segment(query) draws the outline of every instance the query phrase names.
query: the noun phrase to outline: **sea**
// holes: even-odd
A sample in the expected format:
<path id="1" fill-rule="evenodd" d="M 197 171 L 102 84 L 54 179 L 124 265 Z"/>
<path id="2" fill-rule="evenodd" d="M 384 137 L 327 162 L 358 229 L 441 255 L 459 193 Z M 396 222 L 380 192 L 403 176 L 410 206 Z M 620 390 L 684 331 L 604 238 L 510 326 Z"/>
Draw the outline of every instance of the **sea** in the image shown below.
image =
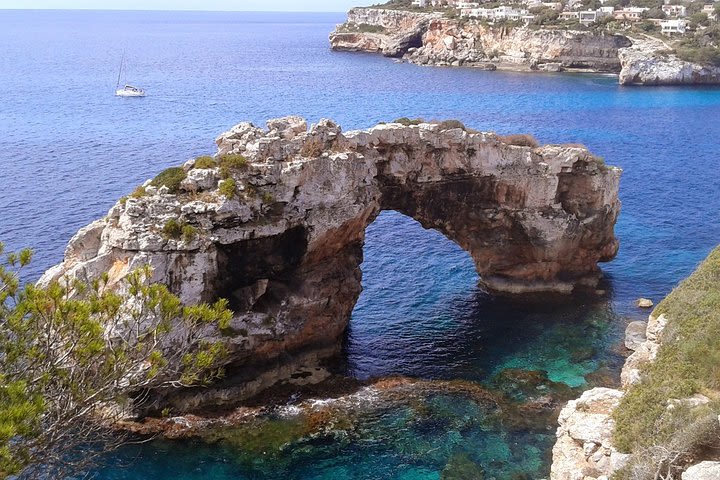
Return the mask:
<path id="1" fill-rule="evenodd" d="M 557 302 L 529 302 L 491 297 L 481 291 L 471 258 L 450 240 L 395 211 L 383 212 L 367 230 L 362 293 L 354 311 L 336 368 L 346 375 L 363 380 L 399 375 L 430 381 L 452 380 L 492 387 L 508 372 L 539 374 L 547 382 L 533 388 L 567 388 L 578 394 L 593 385 L 616 382 L 623 359 L 622 338 L 626 323 L 647 317 L 633 302 L 641 296 L 659 301 L 720 242 L 720 89 L 708 87 L 621 87 L 613 75 L 488 72 L 464 68 L 420 67 L 369 54 L 330 52 L 328 35 L 344 14 L 191 12 L 29 11 L 0 10 L 0 238 L 9 248 L 32 247 L 35 261 L 22 273 L 29 282 L 60 261 L 67 242 L 78 229 L 105 214 L 116 201 L 162 169 L 215 150 L 214 137 L 243 120 L 262 125 L 267 119 L 297 113 L 311 122 L 330 117 L 349 131 L 402 117 L 460 120 L 471 128 L 503 134 L 530 133 L 544 143 L 581 143 L 623 171 L 620 193 L 623 207 L 615 230 L 622 246 L 616 259 L 602 266 L 604 295 L 569 297 Z M 210 441 L 157 441 L 129 447 L 109 455 L 93 473 L 99 479 L 284 479 L 435 479 L 468 478 L 529 479 L 548 478 L 555 423 L 498 425 L 471 397 L 434 391 L 406 403 L 363 410 L 351 427 L 312 435 L 295 434 L 287 414 L 268 418 L 269 424 Z M 145 88 L 147 98 L 114 97 L 121 57 L 126 65 L 120 80 Z"/>

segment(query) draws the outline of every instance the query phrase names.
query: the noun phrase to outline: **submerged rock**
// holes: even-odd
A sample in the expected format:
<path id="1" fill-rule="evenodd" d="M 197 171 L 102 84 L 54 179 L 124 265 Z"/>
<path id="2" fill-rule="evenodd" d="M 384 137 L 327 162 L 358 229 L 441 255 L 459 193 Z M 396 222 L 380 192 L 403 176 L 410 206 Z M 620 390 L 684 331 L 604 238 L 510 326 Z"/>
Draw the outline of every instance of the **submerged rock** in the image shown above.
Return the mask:
<path id="1" fill-rule="evenodd" d="M 188 161 L 186 178 L 173 193 L 165 186 L 118 202 L 106 217 L 81 230 L 71 241 L 63 264 L 46 272 L 40 283 L 67 278 L 92 279 L 109 270 L 111 287 L 135 267 L 151 265 L 154 281 L 166 284 L 188 304 L 226 297 L 235 313 L 229 329 L 221 334 L 230 344 L 228 376 L 219 387 L 194 390 L 172 398 L 173 408 L 182 412 L 208 404 L 236 403 L 289 376 L 301 365 L 310 365 L 339 351 L 342 337 L 361 290 L 361 264 L 365 229 L 383 209 L 397 210 L 446 235 L 471 254 L 485 289 L 502 293 L 571 292 L 576 288 L 594 288 L 601 274 L 597 262 L 613 259 L 619 247 L 613 229 L 619 212 L 618 187 L 621 170 L 606 165 L 583 147 L 554 145 L 535 148 L 508 144 L 495 134 L 467 131 L 459 123 L 408 125 L 393 123 L 345 133 L 331 120 L 323 120 L 309 128 L 302 117 L 269 120 L 267 130 L 243 122 L 217 138 L 216 167 L 197 169 Z M 191 227 L 192 236 L 173 238 L 162 233 L 168 221 Z"/>
<path id="2" fill-rule="evenodd" d="M 640 308 L 652 308 L 654 305 L 653 301 L 649 299 L 645 298 L 641 298 L 636 301 L 636 306 Z"/>

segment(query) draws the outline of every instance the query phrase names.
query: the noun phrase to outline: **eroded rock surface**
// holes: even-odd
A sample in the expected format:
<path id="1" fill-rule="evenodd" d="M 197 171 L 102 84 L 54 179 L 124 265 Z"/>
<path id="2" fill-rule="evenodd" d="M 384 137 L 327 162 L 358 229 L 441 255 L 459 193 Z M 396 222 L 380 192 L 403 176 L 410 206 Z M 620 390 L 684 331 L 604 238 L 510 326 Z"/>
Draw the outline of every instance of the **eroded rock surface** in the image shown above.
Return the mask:
<path id="1" fill-rule="evenodd" d="M 154 280 L 166 284 L 187 303 L 228 298 L 235 313 L 229 332 L 222 332 L 232 347 L 227 380 L 217 388 L 183 394 L 174 399 L 176 411 L 185 411 L 210 403 L 234 403 L 272 385 L 279 376 L 288 375 L 300 364 L 311 364 L 336 352 L 361 289 L 361 264 L 365 229 L 383 209 L 393 209 L 415 218 L 425 227 L 438 230 L 470 253 L 485 286 L 492 291 L 517 293 L 534 292 L 569 292 L 578 287 L 594 287 L 600 275 L 597 262 L 611 260 L 619 247 L 612 231 L 621 205 L 617 198 L 620 170 L 606 165 L 583 148 L 575 146 L 522 147 L 506 144 L 495 134 L 446 129 L 436 124 L 409 126 L 391 124 L 345 133 L 331 121 L 324 119 L 307 131 L 307 122 L 298 116 L 269 121 L 267 130 L 243 122 L 217 138 L 218 155 L 243 155 L 233 168 L 195 168 L 192 160 L 183 165 L 187 175 L 175 193 L 148 185 L 144 193 L 119 201 L 104 218 L 81 230 L 71 241 L 63 263 L 45 273 L 42 284 L 66 276 L 89 280 L 109 270 L 111 284 L 124 277 L 132 268 L 148 264 L 154 268 Z M 189 227 L 192 234 L 170 239 L 163 230 L 170 220 Z M 228 182 L 235 182 L 235 193 L 226 198 Z"/>
<path id="2" fill-rule="evenodd" d="M 500 25 L 491 25 L 471 19 L 450 19 L 439 13 L 408 12 L 377 8 L 354 8 L 348 14 L 347 21 L 330 34 L 331 49 L 337 50 L 373 52 L 392 57 L 401 57 L 416 64 L 442 66 L 464 66 L 495 70 L 535 70 L 553 72 L 568 70 L 619 73 L 619 83 L 623 85 L 659 85 L 720 84 L 720 67 L 683 61 L 672 53 L 672 48 L 661 40 L 649 36 L 633 38 L 624 35 L 601 32 Z"/>
<path id="3" fill-rule="evenodd" d="M 584 480 L 606 478 L 615 470 L 619 468 L 627 462 L 629 455 L 618 452 L 612 445 L 612 435 L 614 428 L 614 421 L 611 417 L 612 412 L 618 405 L 623 395 L 622 391 L 606 388 L 595 388 L 584 392 L 579 399 L 568 402 L 561 412 L 559 418 L 558 439 L 553 449 L 553 461 L 550 480 Z"/>
<path id="4" fill-rule="evenodd" d="M 634 351 L 626 361 L 621 372 L 622 390 L 603 388 L 596 388 L 586 391 L 579 399 L 568 402 L 560 414 L 556 442 L 553 449 L 553 462 L 551 468 L 551 480 L 608 480 L 612 474 L 630 461 L 631 455 L 618 452 L 611 441 L 615 426 L 612 414 L 617 407 L 627 388 L 641 381 L 641 367 L 656 358 L 660 345 L 660 339 L 667 322 L 665 315 L 655 317 L 650 314 L 648 322 L 632 322 L 626 332 L 626 346 Z M 689 399 L 676 400 L 676 402 L 699 401 L 693 398 Z M 638 331 L 644 326 L 644 332 Z"/>
<path id="5" fill-rule="evenodd" d="M 689 467 L 682 475 L 682 480 L 715 480 L 720 478 L 720 462 L 705 461 Z"/>
<path id="6" fill-rule="evenodd" d="M 599 72 L 617 72 L 621 69 L 618 57 L 618 49 L 631 44 L 625 37 L 600 33 L 563 30 L 534 30 L 529 28 L 492 26 L 472 21 L 460 23 L 456 20 L 444 19 L 434 19 L 429 22 L 427 31 L 424 35 L 422 47 L 413 50 L 406 56 L 412 63 L 446 66 L 475 66 L 490 63 L 507 66 L 511 65 L 547 71 L 558 71 L 566 69 L 587 69 Z"/>
<path id="7" fill-rule="evenodd" d="M 720 84 L 720 66 L 702 65 L 682 60 L 672 53 L 670 48 L 661 41 L 650 38 L 639 39 L 633 38 L 631 47 L 620 50 L 619 57 L 622 67 L 619 77 L 619 83 L 623 85 L 673 85 L 696 84 Z"/>
<path id="8" fill-rule="evenodd" d="M 630 41 L 623 36 L 600 33 L 560 30 L 534 30 L 529 28 L 500 26 L 489 26 L 481 22 L 450 19 L 439 13 L 423 13 L 367 8 L 350 9 L 346 23 L 340 26 L 330 36 L 331 47 L 335 50 L 376 52 L 393 57 L 402 57 L 414 63 L 425 65 L 454 66 L 472 66 L 493 69 L 496 63 L 505 65 L 509 68 L 535 68 L 547 71 L 558 71 L 564 69 L 589 69 L 605 72 L 619 72 L 618 48 L 630 46 Z"/>

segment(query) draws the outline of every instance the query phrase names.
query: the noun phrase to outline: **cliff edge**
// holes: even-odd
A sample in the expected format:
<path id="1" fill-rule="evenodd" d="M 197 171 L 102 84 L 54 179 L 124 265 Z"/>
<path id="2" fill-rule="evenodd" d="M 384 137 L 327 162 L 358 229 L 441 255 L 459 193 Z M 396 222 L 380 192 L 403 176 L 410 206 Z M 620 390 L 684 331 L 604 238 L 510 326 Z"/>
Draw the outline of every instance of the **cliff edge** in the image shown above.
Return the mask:
<path id="1" fill-rule="evenodd" d="M 331 49 L 339 51 L 362 51 L 381 54 L 421 65 L 474 67 L 488 70 L 543 71 L 576 71 L 619 74 L 619 83 L 623 85 L 663 85 L 720 84 L 720 67 L 683 61 L 662 41 L 649 36 L 629 36 L 598 30 L 577 30 L 558 28 L 541 28 L 504 24 L 493 25 L 473 19 L 460 19 L 448 18 L 439 12 L 414 12 L 377 8 L 354 8 L 348 12 L 347 21 L 336 28 L 329 38 Z"/>

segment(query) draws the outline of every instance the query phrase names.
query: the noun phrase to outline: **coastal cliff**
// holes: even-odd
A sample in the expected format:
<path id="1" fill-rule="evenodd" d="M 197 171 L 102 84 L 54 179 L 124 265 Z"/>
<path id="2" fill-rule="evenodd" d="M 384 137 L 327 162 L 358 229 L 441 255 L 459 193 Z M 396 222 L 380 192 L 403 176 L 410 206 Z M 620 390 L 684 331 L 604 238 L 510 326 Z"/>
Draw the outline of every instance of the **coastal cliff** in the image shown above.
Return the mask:
<path id="1" fill-rule="evenodd" d="M 230 354 L 226 378 L 220 386 L 184 393 L 165 400 L 177 411 L 188 411 L 203 406 L 235 403 L 267 388 L 299 367 L 338 353 L 353 308 L 361 290 L 361 267 L 365 229 L 383 209 L 396 210 L 417 220 L 425 227 L 438 230 L 470 253 L 485 288 L 498 293 L 570 292 L 577 288 L 594 288 L 601 274 L 597 262 L 611 260 L 619 247 L 613 229 L 619 212 L 618 187 L 621 170 L 606 165 L 583 147 L 566 145 L 526 146 L 527 140 L 468 130 L 457 122 L 411 125 L 393 123 L 345 133 L 334 123 L 325 119 L 309 128 L 301 117 L 270 120 L 265 129 L 243 122 L 217 138 L 218 150 L 216 157 L 202 157 L 166 171 L 119 202 L 103 218 L 80 230 L 67 247 L 63 263 L 47 271 L 40 283 L 66 278 L 93 279 L 108 271 L 111 287 L 136 267 L 147 265 L 153 267 L 153 280 L 166 284 L 188 304 L 225 297 L 235 313 L 229 329 L 218 333 L 229 342 Z"/>
<path id="2" fill-rule="evenodd" d="M 470 19 L 453 19 L 445 17 L 440 13 L 407 12 L 380 8 L 357 8 L 350 10 L 346 23 L 339 25 L 329 38 L 332 50 L 342 51 L 365 51 L 403 59 L 419 65 L 476 67 L 488 70 L 549 71 L 581 71 L 619 74 L 619 83 L 623 85 L 649 85 L 720 84 L 720 67 L 698 64 L 681 60 L 674 54 L 668 53 L 669 47 L 661 41 L 651 38 L 638 38 L 601 31 L 582 31 L 554 28 L 532 28 L 527 26 L 497 25 Z"/>
<path id="3" fill-rule="evenodd" d="M 621 36 L 599 33 L 557 30 L 533 30 L 525 27 L 491 26 L 477 21 L 463 21 L 445 18 L 440 13 L 419 13 L 367 8 L 356 8 L 349 11 L 347 23 L 339 26 L 330 36 L 331 49 L 337 50 L 374 52 L 393 57 L 402 57 L 413 63 L 424 65 L 451 66 L 472 66 L 490 69 L 498 68 L 515 69 L 579 69 L 617 73 L 621 68 L 618 56 L 618 49 L 630 45 L 630 41 Z"/>
<path id="4" fill-rule="evenodd" d="M 682 60 L 668 50 L 668 46 L 654 39 L 644 38 L 646 39 L 633 39 L 631 47 L 620 49 L 619 54 L 622 69 L 619 75 L 619 82 L 623 85 L 680 85 L 703 84 L 720 84 L 720 66 L 702 65 Z"/>
<path id="5" fill-rule="evenodd" d="M 647 322 L 631 322 L 626 331 L 625 346 L 632 351 L 621 370 L 621 389 L 596 388 L 586 391 L 579 399 L 568 402 L 560 414 L 550 480 L 641 480 L 659 478 L 681 480 L 700 480 L 715 478 L 720 470 L 720 425 L 718 421 L 717 361 L 710 352 L 716 352 L 720 339 L 717 334 L 720 305 L 717 300 L 720 287 L 720 249 L 716 249 L 690 277 L 682 282 L 651 314 Z"/>
<path id="6" fill-rule="evenodd" d="M 494 64 L 522 66 L 535 69 L 577 69 L 601 72 L 619 72 L 618 49 L 630 45 L 625 37 L 600 33 L 559 30 L 533 30 L 528 28 L 491 26 L 478 22 L 462 22 L 446 19 L 431 20 L 423 39 L 423 46 L 411 52 L 406 58 L 416 64 L 472 66 L 490 62 Z"/>

